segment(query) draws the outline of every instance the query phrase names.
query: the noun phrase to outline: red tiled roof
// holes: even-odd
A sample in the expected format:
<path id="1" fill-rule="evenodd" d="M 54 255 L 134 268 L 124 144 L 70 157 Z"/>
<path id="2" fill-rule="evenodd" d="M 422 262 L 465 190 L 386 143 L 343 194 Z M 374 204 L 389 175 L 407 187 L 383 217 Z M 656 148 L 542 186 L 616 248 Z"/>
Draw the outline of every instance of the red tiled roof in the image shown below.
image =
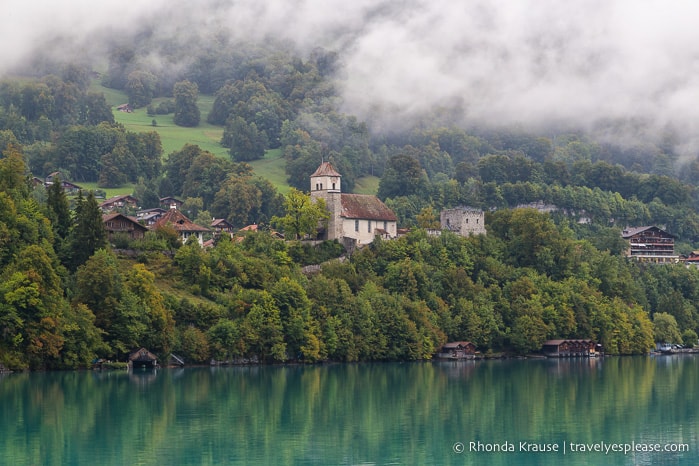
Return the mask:
<path id="1" fill-rule="evenodd" d="M 315 172 L 310 177 L 319 176 L 327 176 L 342 177 L 332 166 L 329 162 L 322 162 Z"/>
<path id="2" fill-rule="evenodd" d="M 170 224 L 176 231 L 195 232 L 204 232 L 211 231 L 207 228 L 196 224 L 187 218 L 181 211 L 174 209 L 170 209 L 150 227 L 154 229 Z"/>
<path id="3" fill-rule="evenodd" d="M 379 199 L 375 196 L 371 195 L 351 194 L 341 194 L 342 211 L 341 215 L 346 218 L 376 220 L 397 221 L 396 215 Z"/>

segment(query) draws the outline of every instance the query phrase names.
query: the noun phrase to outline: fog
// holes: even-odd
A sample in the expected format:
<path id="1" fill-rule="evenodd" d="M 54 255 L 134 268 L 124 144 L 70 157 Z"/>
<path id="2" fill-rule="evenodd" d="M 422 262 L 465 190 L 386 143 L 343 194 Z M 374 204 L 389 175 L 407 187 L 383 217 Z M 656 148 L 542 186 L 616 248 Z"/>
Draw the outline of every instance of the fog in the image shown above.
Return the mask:
<path id="1" fill-rule="evenodd" d="M 552 127 L 581 128 L 628 139 L 653 138 L 671 131 L 677 135 L 680 151 L 693 152 L 699 145 L 698 131 L 699 63 L 699 1 L 586 0 L 415 0 L 393 1 L 363 0 L 345 1 L 323 0 L 208 0 L 204 1 L 160 0 L 119 2 L 114 0 L 57 2 L 5 0 L 0 25 L 1 73 L 8 73 L 23 63 L 38 49 L 55 46 L 53 54 L 104 57 L 104 43 L 148 25 L 150 31 L 165 38 L 200 31 L 259 41 L 274 38 L 293 45 L 303 54 L 318 46 L 338 52 L 342 66 L 340 71 L 343 109 L 380 127 L 400 126 L 437 107 L 447 109 L 459 123 L 497 126 L 506 125 L 543 131 Z"/>

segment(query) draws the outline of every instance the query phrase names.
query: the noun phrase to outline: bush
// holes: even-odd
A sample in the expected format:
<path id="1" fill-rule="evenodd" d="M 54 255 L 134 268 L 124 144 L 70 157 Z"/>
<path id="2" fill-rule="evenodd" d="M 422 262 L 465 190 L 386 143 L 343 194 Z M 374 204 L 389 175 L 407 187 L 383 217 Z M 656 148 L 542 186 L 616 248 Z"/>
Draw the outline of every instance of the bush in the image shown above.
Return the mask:
<path id="1" fill-rule="evenodd" d="M 288 250 L 288 254 L 295 262 L 303 266 L 308 265 L 317 264 L 340 257 L 345 251 L 344 247 L 335 240 L 333 241 L 325 241 L 315 244 L 300 241 L 289 243 Z"/>

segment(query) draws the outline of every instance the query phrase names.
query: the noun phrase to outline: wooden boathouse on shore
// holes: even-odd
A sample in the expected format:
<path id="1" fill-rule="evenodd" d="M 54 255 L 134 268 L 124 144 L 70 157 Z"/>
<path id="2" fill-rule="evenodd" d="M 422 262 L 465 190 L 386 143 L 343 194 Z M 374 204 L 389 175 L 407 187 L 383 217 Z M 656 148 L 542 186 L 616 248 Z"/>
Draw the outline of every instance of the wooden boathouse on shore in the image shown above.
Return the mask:
<path id="1" fill-rule="evenodd" d="M 145 348 L 141 348 L 131 353 L 128 359 L 128 364 L 133 368 L 155 368 L 158 366 L 157 357 L 152 353 Z"/>
<path id="2" fill-rule="evenodd" d="M 543 354 L 548 357 L 593 357 L 598 355 L 598 346 L 592 339 L 557 339 L 544 342 L 542 349 Z"/>
<path id="3" fill-rule="evenodd" d="M 473 343 L 465 341 L 458 341 L 456 342 L 450 342 L 443 345 L 436 357 L 439 359 L 475 359 L 476 347 Z"/>

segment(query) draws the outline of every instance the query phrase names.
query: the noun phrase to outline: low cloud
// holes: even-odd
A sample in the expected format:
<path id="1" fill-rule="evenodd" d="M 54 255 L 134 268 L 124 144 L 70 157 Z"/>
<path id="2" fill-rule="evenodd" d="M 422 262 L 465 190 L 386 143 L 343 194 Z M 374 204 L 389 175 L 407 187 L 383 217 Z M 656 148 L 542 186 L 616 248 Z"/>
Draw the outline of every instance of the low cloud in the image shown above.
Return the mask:
<path id="1" fill-rule="evenodd" d="M 342 65 L 343 109 L 382 127 L 402 125 L 437 107 L 448 109 L 462 124 L 509 125 L 540 130 L 553 127 L 572 127 L 616 134 L 612 128 L 634 128 L 626 137 L 656 137 L 671 130 L 678 136 L 680 147 L 687 152 L 696 151 L 699 116 L 699 29 L 695 25 L 699 12 L 699 3 L 683 0 L 672 2 L 625 0 L 476 0 L 462 3 L 447 0 L 357 1 L 308 0 L 304 1 L 214 0 L 195 2 L 156 0 L 137 2 L 75 0 L 70 2 L 10 0 L 0 21 L 1 73 L 11 70 L 35 51 L 49 43 L 66 44 L 60 54 L 100 52 L 99 44 L 146 25 L 153 34 L 169 37 L 193 31 L 227 34 L 235 39 L 264 40 L 271 38 L 294 44 L 303 53 L 318 46 L 337 51 Z"/>

